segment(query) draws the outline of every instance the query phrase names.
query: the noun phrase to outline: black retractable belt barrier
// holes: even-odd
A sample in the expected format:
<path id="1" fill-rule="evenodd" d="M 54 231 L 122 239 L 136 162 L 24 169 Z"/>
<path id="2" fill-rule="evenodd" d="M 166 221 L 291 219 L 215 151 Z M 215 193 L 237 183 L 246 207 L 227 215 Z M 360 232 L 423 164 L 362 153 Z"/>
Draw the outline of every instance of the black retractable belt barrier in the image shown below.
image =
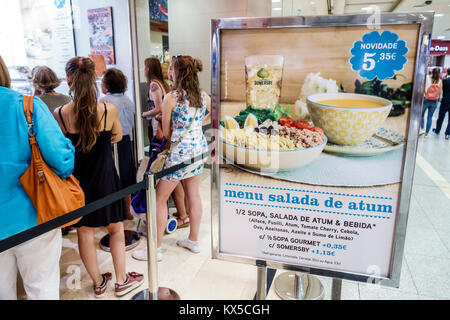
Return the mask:
<path id="1" fill-rule="evenodd" d="M 90 203 L 83 207 L 74 211 L 37 226 L 0 241 L 0 253 L 5 251 L 39 236 L 89 214 L 122 199 L 135 192 L 147 188 L 147 183 L 145 179 L 143 181 L 114 193 L 108 196 Z M 187 162 L 178 164 L 172 167 L 155 174 L 155 179 L 158 179 L 190 165 L 200 160 L 208 158 L 209 152 L 192 159 Z"/>
<path id="2" fill-rule="evenodd" d="M 158 173 L 155 173 L 154 176 L 156 180 L 166 176 L 174 172 L 184 168 L 188 166 L 201 160 L 207 159 L 209 157 L 210 153 L 209 151 L 199 156 L 195 157 L 190 160 L 186 162 L 180 163 L 162 171 Z"/>
<path id="3" fill-rule="evenodd" d="M 146 180 L 128 187 L 101 199 L 95 201 L 81 208 L 64 215 L 42 224 L 5 239 L 0 241 L 0 253 L 39 236 L 73 221 L 79 218 L 87 215 L 95 211 L 122 199 L 128 195 L 142 189 L 146 189 Z"/>

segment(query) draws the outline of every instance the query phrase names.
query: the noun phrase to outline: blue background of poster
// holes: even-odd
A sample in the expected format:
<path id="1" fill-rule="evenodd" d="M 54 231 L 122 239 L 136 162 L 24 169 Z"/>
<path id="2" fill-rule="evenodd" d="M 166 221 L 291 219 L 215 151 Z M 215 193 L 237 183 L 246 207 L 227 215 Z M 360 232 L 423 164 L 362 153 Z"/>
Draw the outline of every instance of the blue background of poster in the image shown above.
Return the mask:
<path id="1" fill-rule="evenodd" d="M 377 31 L 373 31 L 373 32 L 366 34 L 362 37 L 362 41 L 355 42 L 353 47 L 350 52 L 353 56 L 350 60 L 350 62 L 354 71 L 360 71 L 360 76 L 372 81 L 376 76 L 380 81 L 394 77 L 396 71 L 402 70 L 407 60 L 407 59 L 404 55 L 409 51 L 404 40 L 398 40 L 398 34 L 389 31 L 385 31 L 381 34 Z"/>

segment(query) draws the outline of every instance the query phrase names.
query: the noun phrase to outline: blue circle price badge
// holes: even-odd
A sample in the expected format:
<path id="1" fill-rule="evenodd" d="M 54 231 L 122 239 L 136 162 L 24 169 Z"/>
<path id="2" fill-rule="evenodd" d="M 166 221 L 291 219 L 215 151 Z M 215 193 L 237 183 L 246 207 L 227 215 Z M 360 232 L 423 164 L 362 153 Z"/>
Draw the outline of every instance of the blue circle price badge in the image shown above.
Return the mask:
<path id="1" fill-rule="evenodd" d="M 381 34 L 376 30 L 362 36 L 362 41 L 355 42 L 353 48 L 349 51 L 353 56 L 349 61 L 352 66 L 352 70 L 359 71 L 360 76 L 369 80 L 376 78 L 382 81 L 394 77 L 396 71 L 401 71 L 408 60 L 405 55 L 408 51 L 405 40 L 398 40 L 399 36 L 395 33 L 389 31 L 385 31 Z"/>
<path id="2" fill-rule="evenodd" d="M 64 7 L 66 0 L 55 0 L 55 2 L 54 3 L 57 8 L 60 9 Z"/>

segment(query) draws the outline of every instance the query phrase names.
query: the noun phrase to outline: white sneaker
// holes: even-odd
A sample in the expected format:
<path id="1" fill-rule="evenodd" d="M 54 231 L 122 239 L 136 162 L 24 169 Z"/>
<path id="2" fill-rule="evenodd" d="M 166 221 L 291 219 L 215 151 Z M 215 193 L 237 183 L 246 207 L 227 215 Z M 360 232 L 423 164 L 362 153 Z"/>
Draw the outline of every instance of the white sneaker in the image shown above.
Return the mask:
<path id="1" fill-rule="evenodd" d="M 143 248 L 145 249 L 136 250 L 132 253 L 132 257 L 137 260 L 143 261 L 147 261 L 148 259 L 147 248 Z"/>
<path id="2" fill-rule="evenodd" d="M 162 248 L 157 248 L 157 261 L 159 262 L 163 260 L 163 257 Z"/>
<path id="3" fill-rule="evenodd" d="M 200 253 L 200 249 L 198 241 L 196 242 L 192 241 L 188 239 L 182 239 L 184 240 L 179 240 L 177 241 L 177 245 L 188 249 L 192 252 L 195 253 Z"/>
<path id="4" fill-rule="evenodd" d="M 147 247 L 143 249 L 137 250 L 132 253 L 132 257 L 137 260 L 143 261 L 147 261 L 148 259 Z M 157 250 L 157 260 L 158 262 L 162 261 L 163 257 L 162 250 L 163 249 L 159 248 Z"/>

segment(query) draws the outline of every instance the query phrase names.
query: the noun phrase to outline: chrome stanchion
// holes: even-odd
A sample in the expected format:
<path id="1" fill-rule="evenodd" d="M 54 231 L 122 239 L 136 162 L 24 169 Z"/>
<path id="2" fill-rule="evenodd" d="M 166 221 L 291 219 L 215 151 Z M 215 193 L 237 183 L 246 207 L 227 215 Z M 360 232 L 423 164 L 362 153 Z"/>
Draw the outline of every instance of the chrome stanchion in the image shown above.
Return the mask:
<path id="1" fill-rule="evenodd" d="M 258 266 L 257 275 L 257 287 L 256 300 L 264 300 L 266 299 L 267 285 L 267 268 L 264 266 Z"/>
<path id="2" fill-rule="evenodd" d="M 331 296 L 331 300 L 341 300 L 342 283 L 342 279 L 337 278 L 333 278 L 332 281 Z"/>
<path id="3" fill-rule="evenodd" d="M 309 274 L 301 274 L 297 272 L 285 272 L 278 276 L 275 280 L 275 291 L 280 298 L 284 300 L 319 300 L 323 299 L 324 295 L 324 288 L 322 284 L 318 278 L 313 276 Z"/>
<path id="4" fill-rule="evenodd" d="M 157 255 L 157 237 L 156 214 L 156 202 L 155 181 L 153 173 L 146 173 L 145 177 L 147 180 L 147 195 L 146 199 L 147 209 L 146 217 L 147 225 L 147 232 L 148 276 L 148 288 L 140 292 L 133 296 L 132 300 L 180 300 L 179 295 L 172 289 L 162 287 L 158 287 L 158 278 Z"/>
<path id="5" fill-rule="evenodd" d="M 139 235 L 136 231 L 128 230 L 124 230 L 125 246 L 125 250 L 128 251 L 133 249 L 138 246 L 140 241 L 140 237 Z M 118 152 L 118 147 L 116 142 L 114 145 L 113 143 L 113 154 L 114 162 L 117 173 L 120 179 L 119 157 Z M 110 238 L 108 233 L 100 241 L 100 245 L 101 249 L 105 251 L 110 252 L 110 247 L 109 242 Z"/>

